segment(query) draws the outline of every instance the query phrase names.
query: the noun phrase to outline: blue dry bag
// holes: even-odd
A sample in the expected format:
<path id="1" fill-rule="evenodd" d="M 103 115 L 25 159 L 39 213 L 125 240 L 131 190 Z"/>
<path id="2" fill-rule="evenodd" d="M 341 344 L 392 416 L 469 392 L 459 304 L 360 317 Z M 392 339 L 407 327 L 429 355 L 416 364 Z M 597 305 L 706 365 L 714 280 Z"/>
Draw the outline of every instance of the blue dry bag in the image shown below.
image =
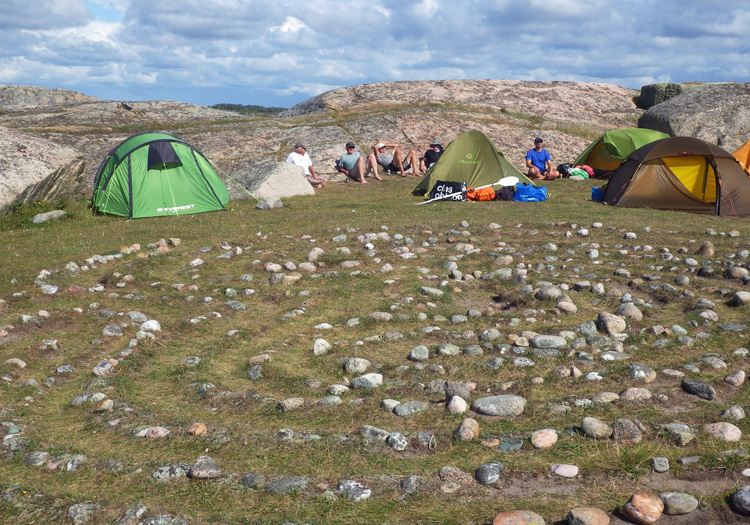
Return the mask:
<path id="1" fill-rule="evenodd" d="M 546 187 L 538 187 L 527 184 L 517 184 L 513 199 L 514 201 L 529 202 L 547 201 L 547 191 Z"/>
<path id="2" fill-rule="evenodd" d="M 603 198 L 603 192 L 604 194 L 603 188 L 596 187 L 592 187 L 591 193 L 592 201 L 599 202 L 601 202 Z"/>

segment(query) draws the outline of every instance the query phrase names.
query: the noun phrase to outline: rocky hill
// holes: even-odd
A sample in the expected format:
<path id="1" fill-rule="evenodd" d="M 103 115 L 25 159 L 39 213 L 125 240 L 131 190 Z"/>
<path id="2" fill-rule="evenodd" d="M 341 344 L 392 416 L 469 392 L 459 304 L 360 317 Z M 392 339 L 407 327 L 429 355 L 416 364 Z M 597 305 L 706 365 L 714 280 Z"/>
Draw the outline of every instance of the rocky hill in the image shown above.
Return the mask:
<path id="1" fill-rule="evenodd" d="M 44 200 L 53 201 L 61 197 L 77 196 L 85 193 L 86 189 L 84 173 L 85 160 L 72 148 L 59 145 L 35 136 L 9 129 L 1 129 L 0 134 L 0 216 L 16 202 L 29 203 Z"/>
<path id="2" fill-rule="evenodd" d="M 0 109 L 11 107 L 56 106 L 81 102 L 95 101 L 99 99 L 75 91 L 60 89 L 50 89 L 34 86 L 24 86 L 0 85 Z"/>
<path id="3" fill-rule="evenodd" d="M 124 102 L 92 100 L 70 92 L 57 103 L 51 103 L 58 91 L 20 86 L 5 86 L 0 101 L 0 127 L 13 128 L 79 152 L 86 159 L 85 176 L 90 184 L 101 160 L 111 148 L 133 133 L 146 130 L 162 130 L 178 135 L 194 145 L 218 165 L 222 175 L 245 186 L 261 172 L 285 158 L 296 141 L 306 143 L 319 173 L 334 175 L 334 163 L 343 151 L 343 144 L 353 139 L 363 151 L 380 139 L 398 141 L 404 150 L 415 148 L 421 153 L 435 137 L 447 143 L 470 128 L 482 130 L 508 158 L 520 168 L 526 150 L 532 146 L 533 137 L 543 134 L 555 161 L 570 161 L 596 136 L 605 129 L 634 126 L 642 112 L 632 101 L 637 92 L 611 85 L 568 82 L 528 82 L 505 80 L 458 80 L 425 82 L 389 82 L 338 89 L 315 97 L 290 109 L 276 119 L 251 118 L 233 113 L 182 103 L 156 101 L 146 102 Z M 231 180 L 228 185 L 235 198 L 245 197 L 245 191 Z"/>
<path id="4" fill-rule="evenodd" d="M 85 159 L 84 174 L 88 189 L 102 158 L 113 147 L 133 133 L 148 130 L 161 130 L 177 135 L 194 145 L 216 164 L 234 199 L 247 197 L 243 187 L 252 186 L 254 180 L 285 159 L 295 142 L 306 143 L 318 173 L 336 177 L 334 165 L 347 141 L 353 141 L 366 153 L 374 142 L 384 139 L 400 143 L 405 151 L 414 148 L 421 153 L 434 138 L 446 144 L 463 132 L 479 128 L 521 170 L 526 150 L 533 146 L 533 137 L 542 135 L 555 163 L 572 161 L 591 140 L 610 128 L 636 127 L 645 110 L 636 107 L 639 92 L 612 85 L 576 82 L 546 82 L 503 80 L 453 80 L 445 81 L 384 82 L 334 90 L 309 99 L 274 118 L 249 117 L 230 112 L 175 102 L 102 101 L 74 92 L 22 86 L 0 86 L 0 128 L 11 128 L 48 141 L 51 149 L 60 145 L 72 149 Z M 717 119 L 732 120 L 728 106 L 718 113 L 700 93 L 715 93 L 713 89 L 690 89 L 648 110 L 656 116 L 660 108 L 691 96 L 689 106 L 681 106 L 683 112 L 699 113 L 696 108 L 706 109 L 705 116 L 721 131 L 706 133 L 707 126 L 693 125 L 673 128 L 660 117 L 641 121 L 642 127 L 651 127 L 718 140 L 727 145 L 741 144 L 747 138 L 730 123 L 717 124 Z M 34 150 L 45 156 L 44 140 L 35 142 Z M 665 117 L 670 123 L 683 119 L 684 115 Z"/>

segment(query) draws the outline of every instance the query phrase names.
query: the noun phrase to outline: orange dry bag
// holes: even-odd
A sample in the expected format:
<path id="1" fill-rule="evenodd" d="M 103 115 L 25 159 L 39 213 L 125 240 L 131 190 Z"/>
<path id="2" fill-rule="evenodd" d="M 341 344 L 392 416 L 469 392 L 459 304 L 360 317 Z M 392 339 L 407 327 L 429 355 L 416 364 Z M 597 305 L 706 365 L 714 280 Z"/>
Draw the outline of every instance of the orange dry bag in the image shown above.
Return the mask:
<path id="1" fill-rule="evenodd" d="M 477 189 L 472 188 L 468 188 L 466 195 L 468 200 L 485 201 L 489 201 L 494 200 L 495 196 L 495 191 L 490 187 L 486 187 Z"/>

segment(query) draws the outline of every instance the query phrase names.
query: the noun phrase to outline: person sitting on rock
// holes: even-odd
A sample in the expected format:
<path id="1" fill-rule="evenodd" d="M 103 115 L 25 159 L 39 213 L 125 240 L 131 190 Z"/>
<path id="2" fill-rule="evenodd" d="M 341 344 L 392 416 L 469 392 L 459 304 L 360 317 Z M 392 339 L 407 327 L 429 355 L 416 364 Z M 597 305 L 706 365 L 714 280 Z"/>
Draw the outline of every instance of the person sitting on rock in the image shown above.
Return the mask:
<path id="1" fill-rule="evenodd" d="M 346 153 L 342 155 L 336 164 L 337 171 L 344 174 L 349 178 L 357 181 L 363 184 L 366 184 L 365 177 L 365 168 L 364 161 L 359 152 L 355 151 L 356 147 L 353 142 L 346 142 Z M 376 168 L 374 171 L 374 178 L 378 180 L 382 180 L 382 178 L 378 176 Z"/>
<path id="2" fill-rule="evenodd" d="M 402 161 L 402 156 L 398 143 L 389 143 L 379 142 L 372 146 L 373 153 L 369 155 L 366 167 L 367 171 L 371 169 L 376 173 L 378 163 L 384 170 L 398 172 L 402 177 L 406 177 L 405 171 L 411 167 L 412 171 L 415 176 L 422 176 L 418 171 L 419 163 L 416 158 L 415 150 L 411 150 Z M 393 152 L 387 152 L 387 148 L 393 148 Z"/>
<path id="3" fill-rule="evenodd" d="M 436 139 L 430 145 L 429 149 L 427 149 L 424 155 L 420 160 L 420 170 L 424 172 L 428 171 L 430 167 L 435 164 L 443 153 L 444 149 L 442 146 L 441 141 Z"/>
<path id="4" fill-rule="evenodd" d="M 294 147 L 295 151 L 291 152 L 288 156 L 286 162 L 302 167 L 304 171 L 304 175 L 308 182 L 315 188 L 320 188 L 325 187 L 327 180 L 325 177 L 320 177 L 315 174 L 314 169 L 306 148 L 303 144 L 297 143 Z"/>
<path id="5" fill-rule="evenodd" d="M 553 169 L 551 163 L 551 157 L 548 151 L 543 148 L 543 140 L 540 136 L 534 139 L 534 148 L 528 151 L 526 155 L 526 166 L 528 169 L 528 177 L 532 180 L 552 180 L 560 177 L 559 171 Z"/>

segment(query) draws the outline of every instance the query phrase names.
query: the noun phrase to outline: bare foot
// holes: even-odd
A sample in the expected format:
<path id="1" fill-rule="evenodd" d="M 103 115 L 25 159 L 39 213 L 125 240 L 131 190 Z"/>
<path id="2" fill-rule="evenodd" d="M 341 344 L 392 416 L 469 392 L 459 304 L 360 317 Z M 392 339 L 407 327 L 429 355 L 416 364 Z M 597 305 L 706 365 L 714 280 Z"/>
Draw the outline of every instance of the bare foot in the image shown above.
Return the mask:
<path id="1" fill-rule="evenodd" d="M 359 181 L 363 184 L 367 184 L 368 182 L 363 179 L 362 179 Z"/>
<path id="2" fill-rule="evenodd" d="M 383 180 L 380 176 L 376 175 L 373 177 L 377 180 L 381 181 Z"/>

